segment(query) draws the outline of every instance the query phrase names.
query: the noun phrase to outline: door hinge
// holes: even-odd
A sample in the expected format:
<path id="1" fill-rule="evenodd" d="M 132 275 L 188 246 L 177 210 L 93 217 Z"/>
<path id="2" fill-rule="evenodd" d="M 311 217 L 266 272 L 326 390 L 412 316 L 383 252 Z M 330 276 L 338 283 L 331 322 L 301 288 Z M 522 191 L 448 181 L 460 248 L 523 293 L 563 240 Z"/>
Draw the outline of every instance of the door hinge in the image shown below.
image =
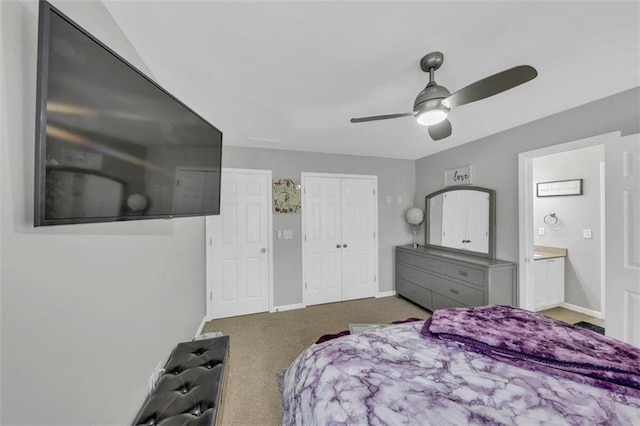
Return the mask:
<path id="1" fill-rule="evenodd" d="M 373 237 L 375 240 L 376 236 L 376 232 L 373 232 Z"/>
<path id="2" fill-rule="evenodd" d="M 212 238 L 209 238 L 209 245 L 212 246 Z"/>
<path id="3" fill-rule="evenodd" d="M 377 280 L 377 275 L 374 275 L 374 282 L 378 281 Z"/>
<path id="4" fill-rule="evenodd" d="M 373 189 L 373 195 L 376 195 L 376 191 L 377 190 Z"/>
<path id="5" fill-rule="evenodd" d="M 304 239 L 305 243 L 307 241 L 307 237 L 305 234 Z"/>
<path id="6" fill-rule="evenodd" d="M 306 281 L 305 284 L 305 291 L 308 287 L 308 285 Z"/>
<path id="7" fill-rule="evenodd" d="M 212 302 L 212 292 L 210 292 L 210 299 Z"/>

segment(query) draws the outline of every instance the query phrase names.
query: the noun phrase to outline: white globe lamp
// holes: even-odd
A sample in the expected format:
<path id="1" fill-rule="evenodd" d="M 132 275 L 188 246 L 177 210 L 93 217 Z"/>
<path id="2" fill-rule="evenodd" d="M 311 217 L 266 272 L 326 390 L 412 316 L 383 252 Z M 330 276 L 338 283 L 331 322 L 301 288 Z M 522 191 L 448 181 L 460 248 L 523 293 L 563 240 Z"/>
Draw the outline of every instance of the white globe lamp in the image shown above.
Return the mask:
<path id="1" fill-rule="evenodd" d="M 424 212 L 420 208 L 414 207 L 408 210 L 406 215 L 406 219 L 412 230 L 413 236 L 413 246 L 415 249 L 418 245 L 417 240 L 417 234 L 420 228 L 420 226 L 424 220 Z"/>

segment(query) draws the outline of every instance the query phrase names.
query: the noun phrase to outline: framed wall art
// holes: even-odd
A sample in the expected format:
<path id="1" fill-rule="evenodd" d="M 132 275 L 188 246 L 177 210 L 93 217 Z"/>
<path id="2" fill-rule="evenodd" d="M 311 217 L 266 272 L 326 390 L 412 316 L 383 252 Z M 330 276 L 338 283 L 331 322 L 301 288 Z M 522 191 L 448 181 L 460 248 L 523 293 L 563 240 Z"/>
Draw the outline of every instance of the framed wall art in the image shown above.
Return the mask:
<path id="1" fill-rule="evenodd" d="M 299 213 L 301 208 L 300 183 L 300 179 L 273 179 L 273 201 L 274 213 Z"/>
<path id="2" fill-rule="evenodd" d="M 459 167 L 459 168 L 445 170 L 444 177 L 444 186 L 463 185 L 470 185 L 472 182 L 472 166 L 470 165 Z"/>
<path id="3" fill-rule="evenodd" d="M 575 179 L 571 180 L 567 180 L 536 183 L 536 191 L 537 197 L 563 196 L 576 195 L 582 195 L 582 179 Z"/>

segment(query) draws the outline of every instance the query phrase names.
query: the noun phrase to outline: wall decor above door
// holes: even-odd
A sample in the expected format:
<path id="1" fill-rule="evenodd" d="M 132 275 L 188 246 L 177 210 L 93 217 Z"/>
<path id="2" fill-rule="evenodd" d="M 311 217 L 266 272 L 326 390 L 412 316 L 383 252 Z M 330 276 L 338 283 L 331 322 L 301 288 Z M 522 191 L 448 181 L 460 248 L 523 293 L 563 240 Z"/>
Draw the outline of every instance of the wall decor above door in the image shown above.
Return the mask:
<path id="1" fill-rule="evenodd" d="M 537 193 L 537 197 L 563 196 L 574 195 L 582 195 L 582 179 L 572 179 L 574 180 L 569 180 L 545 182 L 536 183 Z"/>

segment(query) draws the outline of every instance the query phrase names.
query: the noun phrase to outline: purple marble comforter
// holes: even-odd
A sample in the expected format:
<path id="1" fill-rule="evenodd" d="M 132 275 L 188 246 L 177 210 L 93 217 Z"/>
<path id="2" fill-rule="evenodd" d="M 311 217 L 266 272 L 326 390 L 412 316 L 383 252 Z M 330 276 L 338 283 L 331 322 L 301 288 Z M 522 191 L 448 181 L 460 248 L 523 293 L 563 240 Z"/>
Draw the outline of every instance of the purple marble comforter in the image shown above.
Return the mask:
<path id="1" fill-rule="evenodd" d="M 426 321 L 421 331 L 422 335 L 457 341 L 464 344 L 470 350 L 526 368 L 536 369 L 540 371 L 565 377 L 615 392 L 627 394 L 640 398 L 640 348 L 625 343 L 605 336 L 528 311 L 507 306 L 491 306 L 472 308 L 445 309 L 436 311 L 431 319 Z"/>
<path id="2" fill-rule="evenodd" d="M 640 425 L 640 398 L 628 393 L 616 392 L 566 377 L 522 366 L 466 349 L 465 343 L 420 333 L 424 323 L 417 322 L 383 327 L 359 334 L 346 336 L 308 347 L 292 364 L 285 374 L 283 397 L 283 425 L 369 424 L 374 425 L 464 425 L 487 424 L 540 425 L 544 424 L 579 425 L 593 424 Z"/>

